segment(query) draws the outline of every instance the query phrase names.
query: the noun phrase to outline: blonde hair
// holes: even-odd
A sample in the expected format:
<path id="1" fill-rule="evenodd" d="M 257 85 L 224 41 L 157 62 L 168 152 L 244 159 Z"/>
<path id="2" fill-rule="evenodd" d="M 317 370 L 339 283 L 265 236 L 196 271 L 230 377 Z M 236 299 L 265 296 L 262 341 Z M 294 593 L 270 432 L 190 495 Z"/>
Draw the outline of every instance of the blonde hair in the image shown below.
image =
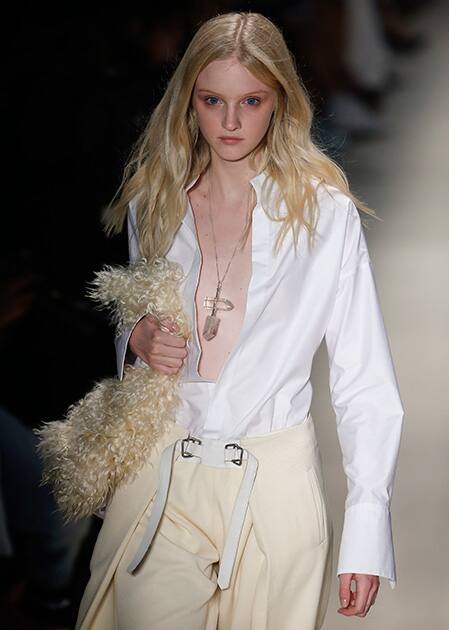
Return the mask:
<path id="1" fill-rule="evenodd" d="M 313 110 L 307 93 L 298 76 L 295 62 L 279 29 L 263 15 L 250 12 L 234 12 L 217 16 L 205 22 L 195 34 L 169 82 L 163 97 L 153 112 L 147 126 L 137 143 L 125 168 L 121 185 L 103 215 L 103 223 L 107 234 L 119 233 L 123 228 L 130 201 L 137 198 L 136 213 L 140 253 L 149 260 L 165 255 L 170 248 L 174 235 L 183 219 L 188 199 L 185 188 L 205 171 L 210 161 L 210 149 L 200 133 L 191 101 L 193 89 L 199 73 L 213 60 L 235 58 L 258 79 L 277 91 L 276 106 L 264 140 L 249 157 L 250 163 L 259 173 L 265 171 L 267 176 L 261 195 L 271 196 L 273 209 L 271 219 L 281 222 L 274 249 L 277 254 L 287 233 L 291 228 L 296 248 L 300 226 L 304 225 L 309 234 L 309 244 L 314 239 L 318 205 L 316 181 L 335 188 L 348 196 L 359 209 L 377 218 L 374 212 L 350 192 L 347 178 L 341 168 L 313 143 L 311 136 Z M 288 213 L 281 216 L 278 209 L 283 200 Z"/>

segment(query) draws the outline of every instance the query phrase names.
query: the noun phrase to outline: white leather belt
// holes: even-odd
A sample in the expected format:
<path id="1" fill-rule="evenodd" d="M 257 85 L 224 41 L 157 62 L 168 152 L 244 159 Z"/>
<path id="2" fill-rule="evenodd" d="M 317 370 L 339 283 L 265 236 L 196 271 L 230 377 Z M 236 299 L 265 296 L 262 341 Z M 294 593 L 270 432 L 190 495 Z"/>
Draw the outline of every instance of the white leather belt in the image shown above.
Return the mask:
<path id="1" fill-rule="evenodd" d="M 233 508 L 229 528 L 224 545 L 223 552 L 220 562 L 217 583 L 222 590 L 229 587 L 231 577 L 242 529 L 258 467 L 258 461 L 253 454 L 240 446 L 239 440 L 226 441 L 215 439 L 201 439 L 191 436 L 178 440 L 165 448 L 161 456 L 159 472 L 159 481 L 151 513 L 142 539 L 134 557 L 127 569 L 129 573 L 133 574 L 143 560 L 152 542 L 155 535 L 166 504 L 172 471 L 174 453 L 179 451 L 185 462 L 201 460 L 201 463 L 221 467 L 229 467 L 242 466 L 246 460 L 245 470 Z"/>

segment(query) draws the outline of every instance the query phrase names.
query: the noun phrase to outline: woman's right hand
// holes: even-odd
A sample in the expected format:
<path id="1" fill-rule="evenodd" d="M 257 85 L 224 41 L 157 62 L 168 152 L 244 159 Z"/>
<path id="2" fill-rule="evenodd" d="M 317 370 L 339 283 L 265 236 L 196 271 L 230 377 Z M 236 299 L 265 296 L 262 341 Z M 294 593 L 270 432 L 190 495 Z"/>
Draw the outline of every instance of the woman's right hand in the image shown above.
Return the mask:
<path id="1" fill-rule="evenodd" d="M 163 320 L 159 323 L 157 319 L 147 315 L 140 320 L 136 325 L 129 339 L 129 347 L 134 354 L 151 367 L 165 374 L 176 374 L 182 366 L 187 355 L 186 340 L 183 336 L 175 336 L 179 329 L 178 325 L 167 319 Z M 167 327 L 172 332 L 164 332 L 160 327 L 160 323 Z"/>

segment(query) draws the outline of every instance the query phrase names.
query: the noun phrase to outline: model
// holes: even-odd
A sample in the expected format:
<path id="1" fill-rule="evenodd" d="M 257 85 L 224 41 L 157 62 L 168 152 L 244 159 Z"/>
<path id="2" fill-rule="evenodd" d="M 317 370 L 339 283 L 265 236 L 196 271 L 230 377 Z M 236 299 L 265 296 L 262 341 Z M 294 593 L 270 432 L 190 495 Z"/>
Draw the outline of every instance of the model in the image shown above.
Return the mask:
<path id="1" fill-rule="evenodd" d="M 150 264 L 161 259 L 182 267 L 182 302 L 193 332 L 187 340 L 175 318 L 141 315 L 121 329 L 116 341 L 119 378 L 143 366 L 168 383 L 180 382 L 175 421 L 157 439 L 133 479 L 119 483 L 103 508 L 104 521 L 91 559 L 91 576 L 80 607 L 77 630 L 298 630 L 319 629 L 324 621 L 332 577 L 332 528 L 310 407 L 312 396 L 310 374 L 313 357 L 324 337 L 328 349 L 331 394 L 348 486 L 343 530 L 336 570 L 340 583 L 341 614 L 365 616 L 376 599 L 381 576 L 394 585 L 396 579 L 391 527 L 390 506 L 400 439 L 403 410 L 359 211 L 374 214 L 350 192 L 345 174 L 311 140 L 312 109 L 280 30 L 268 19 L 258 13 L 226 13 L 204 23 L 193 37 L 127 166 L 121 188 L 105 215 L 106 232 L 118 233 L 127 222 L 131 264 Z"/>

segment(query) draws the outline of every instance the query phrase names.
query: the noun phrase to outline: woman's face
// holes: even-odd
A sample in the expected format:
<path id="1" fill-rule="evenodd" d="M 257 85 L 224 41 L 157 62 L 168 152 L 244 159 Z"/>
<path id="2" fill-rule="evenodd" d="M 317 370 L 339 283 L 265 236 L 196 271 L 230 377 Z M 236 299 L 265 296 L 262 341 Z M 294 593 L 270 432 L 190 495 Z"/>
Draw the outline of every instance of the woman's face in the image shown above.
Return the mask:
<path id="1" fill-rule="evenodd" d="M 259 80 L 235 59 L 215 60 L 204 68 L 198 76 L 193 91 L 192 104 L 196 112 L 201 134 L 217 156 L 226 161 L 239 161 L 248 156 L 259 144 L 266 134 L 276 102 L 276 91 Z"/>

